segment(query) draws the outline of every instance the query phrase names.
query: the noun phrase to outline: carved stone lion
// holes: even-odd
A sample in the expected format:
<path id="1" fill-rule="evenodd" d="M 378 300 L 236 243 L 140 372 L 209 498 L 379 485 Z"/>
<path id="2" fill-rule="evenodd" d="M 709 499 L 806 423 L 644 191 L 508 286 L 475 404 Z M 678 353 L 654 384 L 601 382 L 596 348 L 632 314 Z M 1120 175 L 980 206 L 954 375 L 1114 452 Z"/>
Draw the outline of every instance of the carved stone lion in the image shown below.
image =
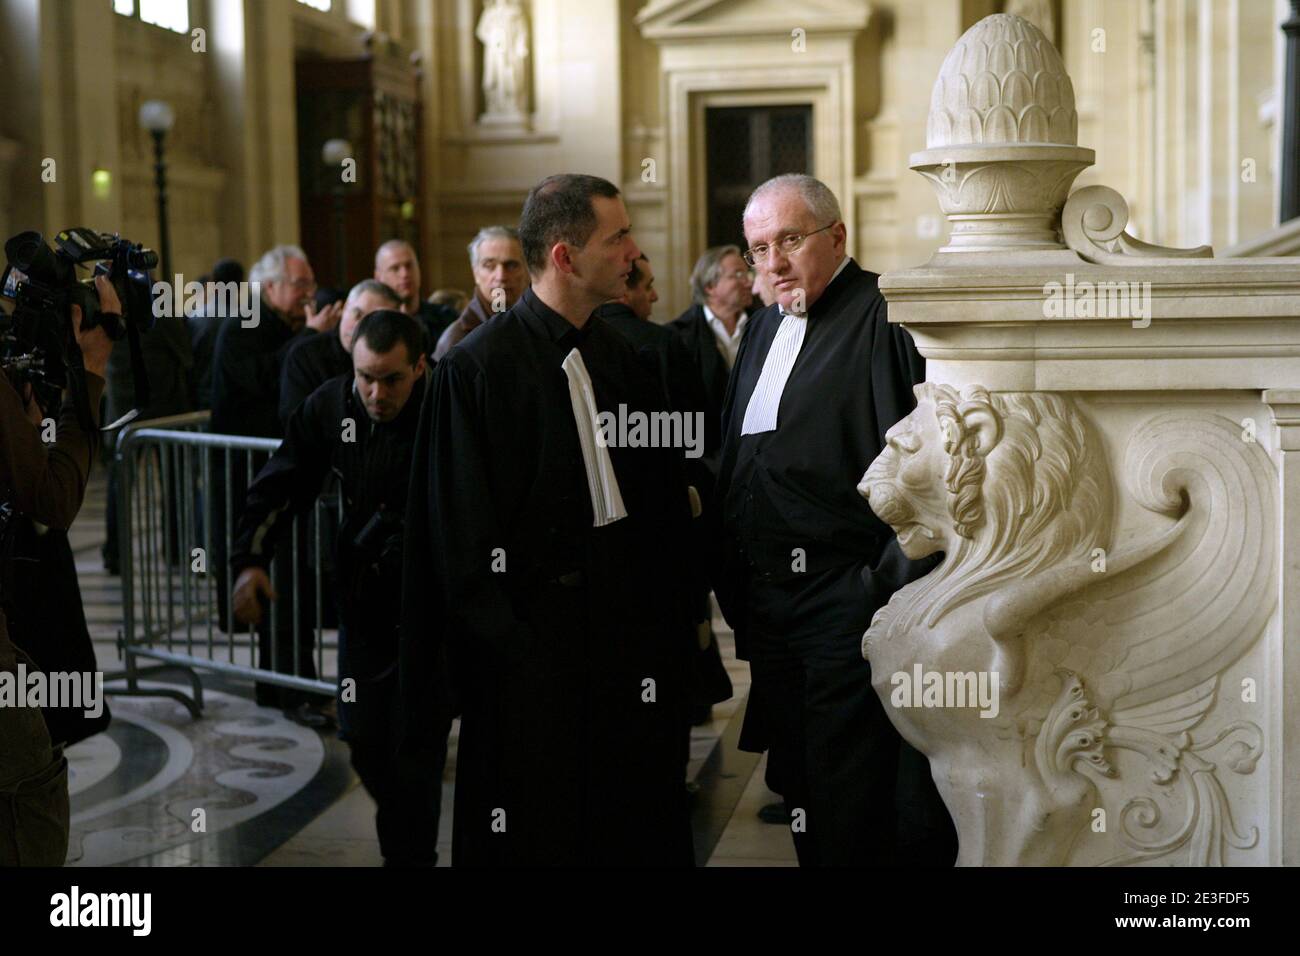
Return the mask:
<path id="1" fill-rule="evenodd" d="M 1151 859 L 1190 845 L 1194 862 L 1219 862 L 1225 846 L 1253 845 L 1233 828 L 1213 765 L 1194 753 L 1225 741 L 1225 735 L 1200 746 L 1188 733 L 1213 706 L 1219 674 L 1254 643 L 1273 605 L 1268 581 L 1274 547 L 1261 525 L 1272 503 L 1271 463 L 1256 445 L 1243 444 L 1233 424 L 1216 416 L 1156 415 L 1129 437 L 1123 474 L 1137 503 L 1160 516 L 1156 529 L 1116 536 L 1114 493 L 1108 460 L 1097 433 L 1071 398 L 1051 393 L 992 393 L 925 382 L 915 388 L 919 406 L 887 433 L 887 448 L 871 465 L 858 487 L 912 559 L 943 551 L 945 558 L 931 574 L 904 587 L 878 612 L 862 642 L 877 692 L 901 734 L 929 757 L 936 782 L 958 828 L 961 864 L 1068 863 L 1101 801 L 1096 784 L 1119 779 L 1112 757 L 1115 749 L 1129 750 L 1155 766 L 1154 777 L 1185 789 L 1189 809 L 1183 825 L 1171 824 L 1131 780 L 1107 787 L 1107 797 L 1120 800 L 1118 841 L 1137 852 L 1109 863 Z M 935 689 L 934 699 L 896 692 L 924 675 L 951 688 L 979 674 L 997 686 L 994 707 Z M 1236 740 L 1236 772 L 1250 772 L 1263 746 L 1253 736 L 1250 744 Z M 1245 549 L 1264 556 L 1259 562 L 1233 559 Z M 1221 587 L 1206 588 L 1209 572 L 1225 580 Z"/>

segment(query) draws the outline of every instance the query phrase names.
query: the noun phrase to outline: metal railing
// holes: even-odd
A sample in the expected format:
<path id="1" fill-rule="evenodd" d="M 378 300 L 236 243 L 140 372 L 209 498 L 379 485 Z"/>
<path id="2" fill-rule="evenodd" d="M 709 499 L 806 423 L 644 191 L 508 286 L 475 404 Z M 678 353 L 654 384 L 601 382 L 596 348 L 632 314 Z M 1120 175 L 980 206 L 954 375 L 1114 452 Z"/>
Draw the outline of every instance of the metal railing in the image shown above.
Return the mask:
<path id="1" fill-rule="evenodd" d="M 336 683 L 338 632 L 327 628 L 325 571 L 332 564 L 328 531 L 342 515 L 342 497 L 324 492 L 315 502 L 309 520 L 294 516 L 291 531 L 277 550 L 269 574 L 277 594 L 260 629 L 235 623 L 230 551 L 247 489 L 280 440 L 207 433 L 208 411 L 134 423 L 121 431 L 116 448 L 120 564 L 124 621 L 119 644 L 125 664 L 123 672 L 106 676 L 124 678 L 127 688 L 112 691 L 123 696 L 165 696 L 180 701 L 197 719 L 204 705 L 199 671 L 332 696 Z M 178 668 L 189 677 L 192 694 L 160 684 L 140 685 L 139 678 Z M 292 654 L 282 653 L 282 642 L 292 641 Z M 314 639 L 304 655 L 308 626 Z M 156 662 L 142 667 L 141 658 Z"/>

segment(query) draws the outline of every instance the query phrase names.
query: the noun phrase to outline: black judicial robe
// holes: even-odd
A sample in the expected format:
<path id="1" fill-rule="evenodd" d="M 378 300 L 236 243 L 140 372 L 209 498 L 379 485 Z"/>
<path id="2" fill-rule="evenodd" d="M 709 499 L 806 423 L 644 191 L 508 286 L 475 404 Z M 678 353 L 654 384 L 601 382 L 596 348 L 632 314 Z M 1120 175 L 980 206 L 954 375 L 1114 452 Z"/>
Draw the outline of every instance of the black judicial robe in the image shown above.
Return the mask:
<path id="1" fill-rule="evenodd" d="M 744 414 L 783 316 L 772 305 L 750 318 L 731 379 L 723 413 L 723 449 L 717 496 L 722 500 L 723 544 L 715 590 L 725 615 L 736 629 L 738 653 L 746 655 L 745 636 L 750 629 L 792 638 L 866 631 L 873 613 L 902 585 L 929 570 L 935 561 L 909 562 L 898 549 L 891 529 L 877 517 L 855 487 L 866 469 L 885 446 L 885 432 L 915 407 L 912 385 L 925 380 L 924 362 L 904 328 L 887 322 L 886 303 L 877 286 L 878 276 L 850 261 L 810 309 L 805 337 L 784 389 L 775 431 L 740 437 Z M 793 567 L 793 549 L 804 549 L 803 570 Z"/>
<path id="2" fill-rule="evenodd" d="M 706 454 L 715 469 L 721 446 L 721 418 L 730 372 L 700 303 L 694 303 L 667 326 L 680 336 L 694 360 L 705 395 L 707 412 Z M 746 322 L 746 335 L 750 325 Z"/>
<path id="3" fill-rule="evenodd" d="M 574 346 L 582 353 L 601 411 L 664 410 L 663 389 L 629 344 L 598 317 L 579 332 L 528 290 L 514 308 L 492 318 L 439 361 L 422 412 L 410 497 L 401 659 L 404 760 L 436 753 L 446 715 L 459 711 L 462 721 L 456 757 L 454 865 L 690 865 L 692 859 L 681 744 L 692 633 L 686 601 L 690 593 L 681 555 L 689 539 L 689 506 L 679 448 L 609 448 L 628 517 L 596 529 L 563 361 Z"/>
<path id="4" fill-rule="evenodd" d="M 707 439 L 712 430 L 708 424 L 709 405 L 702 382 L 690 354 L 680 336 L 667 327 L 639 317 L 622 302 L 610 302 L 599 307 L 594 313 L 627 339 L 651 367 L 657 369 L 671 409 L 685 414 L 702 416 L 705 426 L 702 434 L 696 434 L 702 451 L 708 448 Z M 716 640 L 712 640 L 708 647 L 694 655 L 694 701 L 697 706 L 711 705 L 730 699 L 734 690 L 723 664 Z M 696 597 L 692 599 L 693 618 L 702 623 L 710 620 L 708 555 L 712 550 L 706 537 L 717 524 L 702 515 L 691 524 L 696 539 L 692 550 L 692 562 L 697 580 Z M 687 481 L 697 489 L 703 511 L 715 507 L 713 496 L 716 463 L 702 455 L 684 460 Z"/>

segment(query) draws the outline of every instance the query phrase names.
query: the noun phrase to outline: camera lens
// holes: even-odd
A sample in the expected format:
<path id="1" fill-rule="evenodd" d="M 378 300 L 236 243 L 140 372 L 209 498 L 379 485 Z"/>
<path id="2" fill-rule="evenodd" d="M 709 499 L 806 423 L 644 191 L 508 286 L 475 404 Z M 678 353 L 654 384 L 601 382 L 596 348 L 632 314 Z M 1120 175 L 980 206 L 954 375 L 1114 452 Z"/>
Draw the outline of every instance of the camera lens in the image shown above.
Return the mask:
<path id="1" fill-rule="evenodd" d="M 132 269 L 149 270 L 157 268 L 159 261 L 159 257 L 156 251 L 142 247 L 131 250 L 129 258 L 129 264 Z"/>
<path id="2" fill-rule="evenodd" d="M 9 263 L 32 279 L 45 284 L 57 284 L 61 278 L 60 265 L 53 253 L 45 243 L 42 235 L 34 231 L 27 231 L 14 236 L 5 243 L 5 253 Z"/>

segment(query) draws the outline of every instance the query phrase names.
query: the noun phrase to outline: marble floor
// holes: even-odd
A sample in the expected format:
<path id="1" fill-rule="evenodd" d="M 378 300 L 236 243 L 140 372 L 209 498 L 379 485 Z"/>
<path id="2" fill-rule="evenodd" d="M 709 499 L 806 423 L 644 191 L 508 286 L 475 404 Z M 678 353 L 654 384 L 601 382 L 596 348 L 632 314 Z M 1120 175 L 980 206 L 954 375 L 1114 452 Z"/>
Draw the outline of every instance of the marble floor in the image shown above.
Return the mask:
<path id="1" fill-rule="evenodd" d="M 377 866 L 382 862 L 374 832 L 374 804 L 349 766 L 347 748 L 334 734 L 306 730 L 273 709 L 255 706 L 249 681 L 207 672 L 203 677 L 204 710 L 200 720 L 170 696 L 113 696 L 121 681 L 108 682 L 113 721 L 108 731 L 69 749 L 72 826 L 69 866 Z M 714 627 L 736 694 L 713 709 L 711 722 L 693 729 L 688 778 L 697 785 L 692 814 L 698 864 L 714 866 L 790 866 L 796 863 L 788 829 L 759 821 L 758 808 L 776 799 L 763 784 L 764 759 L 735 749 L 750 679 L 747 665 L 735 659 L 731 634 L 718 616 Z M 122 668 L 117 643 L 123 620 L 121 578 L 106 574 L 99 549 L 104 539 L 105 476 L 97 467 L 84 506 L 70 534 L 89 627 L 101 670 L 109 672 Z M 456 734 L 454 726 L 443 790 L 439 865 L 449 865 Z M 148 690 L 189 690 L 188 680 L 164 673 L 141 685 Z"/>

